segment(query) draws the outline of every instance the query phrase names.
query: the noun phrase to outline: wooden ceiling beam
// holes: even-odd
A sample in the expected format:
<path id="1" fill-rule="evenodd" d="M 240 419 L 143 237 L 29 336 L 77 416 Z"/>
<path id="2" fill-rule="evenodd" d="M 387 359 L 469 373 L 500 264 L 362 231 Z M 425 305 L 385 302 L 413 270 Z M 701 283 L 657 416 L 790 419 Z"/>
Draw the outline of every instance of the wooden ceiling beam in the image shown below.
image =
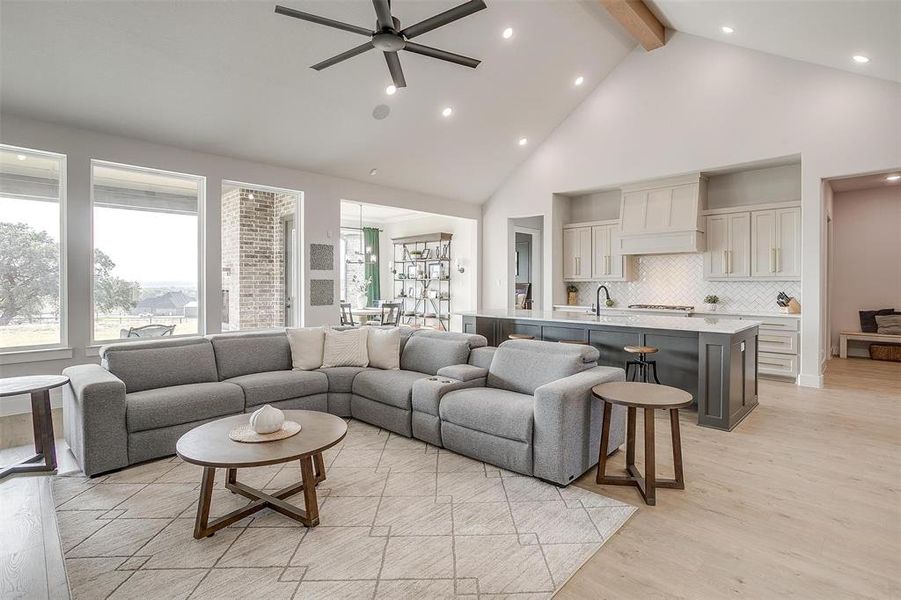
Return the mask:
<path id="1" fill-rule="evenodd" d="M 600 0 L 600 2 L 613 17 L 640 43 L 645 50 L 650 51 L 662 47 L 665 43 L 665 27 L 642 0 Z"/>

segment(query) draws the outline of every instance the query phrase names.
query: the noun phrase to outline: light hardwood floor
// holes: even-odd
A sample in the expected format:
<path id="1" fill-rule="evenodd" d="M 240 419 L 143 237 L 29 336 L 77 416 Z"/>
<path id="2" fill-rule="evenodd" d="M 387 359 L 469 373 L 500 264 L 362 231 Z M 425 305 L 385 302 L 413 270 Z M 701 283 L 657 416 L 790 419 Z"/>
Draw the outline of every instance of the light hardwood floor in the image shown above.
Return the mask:
<path id="1" fill-rule="evenodd" d="M 801 388 L 789 383 L 760 381 L 758 408 L 733 432 L 722 432 L 695 426 L 696 413 L 684 411 L 681 415 L 686 491 L 658 490 L 656 507 L 645 506 L 634 489 L 594 484 L 594 471 L 577 480 L 576 485 L 640 506 L 638 513 L 555 595 L 557 600 L 624 598 L 745 598 L 764 599 L 901 598 L 901 364 L 857 359 L 832 359 L 827 366 L 824 389 Z M 669 429 L 664 414 L 658 410 L 657 435 L 658 476 L 672 476 Z M 613 457 L 614 473 L 622 470 L 624 452 Z"/>

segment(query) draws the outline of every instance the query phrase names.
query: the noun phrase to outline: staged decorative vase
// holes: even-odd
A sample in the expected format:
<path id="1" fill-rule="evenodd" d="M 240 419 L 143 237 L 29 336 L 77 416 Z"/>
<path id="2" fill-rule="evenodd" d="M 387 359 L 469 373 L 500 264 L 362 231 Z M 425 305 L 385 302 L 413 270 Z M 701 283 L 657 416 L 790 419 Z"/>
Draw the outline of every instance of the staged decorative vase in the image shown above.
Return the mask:
<path id="1" fill-rule="evenodd" d="M 705 311 L 708 312 L 716 312 L 717 310 L 717 304 L 713 303 L 709 303 L 705 304 Z"/>
<path id="2" fill-rule="evenodd" d="M 249 423 L 254 432 L 261 434 L 266 434 L 275 432 L 281 429 L 285 419 L 284 412 L 267 404 L 251 414 Z"/>

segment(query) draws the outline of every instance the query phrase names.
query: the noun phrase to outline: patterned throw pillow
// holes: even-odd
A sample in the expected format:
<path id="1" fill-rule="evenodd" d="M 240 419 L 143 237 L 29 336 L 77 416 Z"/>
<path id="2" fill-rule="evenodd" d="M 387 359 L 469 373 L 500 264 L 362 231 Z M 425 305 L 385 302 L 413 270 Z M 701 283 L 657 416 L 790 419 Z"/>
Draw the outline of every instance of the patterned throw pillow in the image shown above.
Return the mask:
<path id="1" fill-rule="evenodd" d="M 367 328 L 362 328 L 339 331 L 326 327 L 325 334 L 322 368 L 345 366 L 367 367 L 369 363 L 367 345 Z"/>
<path id="2" fill-rule="evenodd" d="M 879 315 L 889 315 L 893 314 L 894 310 L 892 307 L 887 309 L 873 310 L 863 311 L 859 311 L 860 324 L 862 333 L 876 333 L 878 328 L 875 317 Z"/>
<path id="3" fill-rule="evenodd" d="M 891 335 L 901 335 L 901 314 L 894 314 L 890 315 L 877 315 L 875 319 L 877 323 L 877 333 Z"/>

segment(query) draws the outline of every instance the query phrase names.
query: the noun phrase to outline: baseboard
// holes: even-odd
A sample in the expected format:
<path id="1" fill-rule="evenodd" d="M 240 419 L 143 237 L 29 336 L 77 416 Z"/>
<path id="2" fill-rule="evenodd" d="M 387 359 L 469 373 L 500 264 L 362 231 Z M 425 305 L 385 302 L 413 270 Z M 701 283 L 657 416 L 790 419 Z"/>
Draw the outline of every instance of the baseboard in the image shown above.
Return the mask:
<path id="1" fill-rule="evenodd" d="M 823 387 L 823 375 L 808 375 L 800 374 L 797 379 L 797 385 L 802 387 L 821 388 Z"/>

